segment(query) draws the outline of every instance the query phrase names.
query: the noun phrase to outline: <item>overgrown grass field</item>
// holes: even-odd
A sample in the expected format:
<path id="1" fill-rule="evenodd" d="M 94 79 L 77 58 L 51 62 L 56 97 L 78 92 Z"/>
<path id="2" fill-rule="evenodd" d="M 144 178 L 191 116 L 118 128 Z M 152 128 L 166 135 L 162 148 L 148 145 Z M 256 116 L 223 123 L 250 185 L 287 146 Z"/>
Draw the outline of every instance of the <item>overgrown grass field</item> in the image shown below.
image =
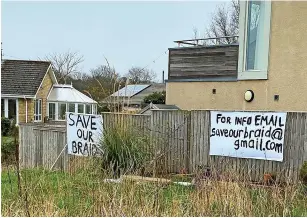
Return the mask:
<path id="1" fill-rule="evenodd" d="M 189 187 L 172 184 L 165 184 L 124 181 L 120 183 L 107 183 L 103 181 L 106 176 L 98 170 L 82 170 L 71 175 L 67 173 L 47 171 L 41 169 L 21 170 L 21 194 L 18 188 L 16 170 L 12 169 L 2 169 L 1 175 L 2 191 L 2 216 L 118 216 L 303 216 L 307 217 L 307 196 L 301 185 L 281 187 L 275 186 L 268 188 L 251 187 L 243 183 L 215 181 L 206 181 L 202 186 L 194 187 Z"/>

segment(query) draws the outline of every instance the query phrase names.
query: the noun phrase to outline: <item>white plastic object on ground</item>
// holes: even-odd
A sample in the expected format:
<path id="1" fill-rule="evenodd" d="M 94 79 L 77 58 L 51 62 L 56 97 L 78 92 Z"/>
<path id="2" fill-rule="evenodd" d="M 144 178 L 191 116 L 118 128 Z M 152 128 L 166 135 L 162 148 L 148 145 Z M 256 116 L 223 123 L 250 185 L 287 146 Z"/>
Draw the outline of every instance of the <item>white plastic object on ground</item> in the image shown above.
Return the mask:
<path id="1" fill-rule="evenodd" d="M 186 186 L 190 186 L 193 184 L 189 182 L 172 182 L 175 184 Z"/>

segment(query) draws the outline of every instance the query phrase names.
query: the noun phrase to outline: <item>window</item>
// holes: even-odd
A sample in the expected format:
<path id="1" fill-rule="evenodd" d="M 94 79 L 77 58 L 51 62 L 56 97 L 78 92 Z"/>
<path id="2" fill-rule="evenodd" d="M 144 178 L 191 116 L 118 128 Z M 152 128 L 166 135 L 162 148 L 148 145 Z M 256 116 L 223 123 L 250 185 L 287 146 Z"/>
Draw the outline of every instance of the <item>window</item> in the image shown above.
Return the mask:
<path id="1" fill-rule="evenodd" d="M 11 119 L 15 119 L 16 117 L 16 99 L 9 99 L 8 102 L 8 118 Z"/>
<path id="2" fill-rule="evenodd" d="M 258 79 L 267 79 L 269 51 L 270 22 L 271 10 L 271 1 L 240 1 L 240 24 L 239 51 L 238 72 L 239 70 L 238 78 L 239 80 Z"/>
<path id="3" fill-rule="evenodd" d="M 48 111 L 48 116 L 50 120 L 55 120 L 55 115 L 56 111 L 55 113 L 56 107 L 55 103 L 49 103 L 49 108 L 48 109 L 49 113 Z"/>
<path id="4" fill-rule="evenodd" d="M 78 104 L 78 113 L 84 113 L 84 104 Z"/>
<path id="5" fill-rule="evenodd" d="M 65 120 L 66 110 L 66 103 L 58 103 L 58 120 Z"/>
<path id="6" fill-rule="evenodd" d="M 86 107 L 86 114 L 92 114 L 92 105 L 91 104 L 87 104 Z"/>
<path id="7" fill-rule="evenodd" d="M 1 117 L 4 117 L 5 116 L 4 111 L 4 99 L 1 99 Z"/>
<path id="8" fill-rule="evenodd" d="M 95 104 L 93 104 L 93 114 L 97 114 L 97 105 Z"/>
<path id="9" fill-rule="evenodd" d="M 41 99 L 38 99 L 34 100 L 34 121 L 42 121 L 42 101 Z"/>
<path id="10" fill-rule="evenodd" d="M 75 104 L 73 103 L 69 103 L 68 106 L 68 112 L 73 112 L 74 114 L 75 110 Z"/>

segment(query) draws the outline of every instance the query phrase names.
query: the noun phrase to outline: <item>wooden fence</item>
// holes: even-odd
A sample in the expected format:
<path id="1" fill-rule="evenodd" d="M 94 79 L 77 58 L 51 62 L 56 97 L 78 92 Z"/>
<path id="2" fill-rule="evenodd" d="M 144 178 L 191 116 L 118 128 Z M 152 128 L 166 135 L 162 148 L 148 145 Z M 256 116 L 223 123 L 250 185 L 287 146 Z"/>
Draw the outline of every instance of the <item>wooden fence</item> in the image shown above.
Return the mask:
<path id="1" fill-rule="evenodd" d="M 285 132 L 284 155 L 283 162 L 215 156 L 209 156 L 210 111 L 203 110 L 195 111 L 176 111 L 154 110 L 152 115 L 142 115 L 103 113 L 104 127 L 106 130 L 118 125 L 124 128 L 133 128 L 139 134 L 150 137 L 151 144 L 147 146 L 154 150 L 156 161 L 156 170 L 160 172 L 169 173 L 177 173 L 183 171 L 187 173 L 193 173 L 202 168 L 206 167 L 214 170 L 220 174 L 227 172 L 234 173 L 243 178 L 255 181 L 259 181 L 263 179 L 264 173 L 276 173 L 282 180 L 297 181 L 298 177 L 298 172 L 304 161 L 307 161 L 307 113 L 289 112 L 287 115 L 287 122 Z M 20 161 L 21 167 L 34 167 L 39 166 L 50 167 L 62 150 L 66 141 L 65 130 L 65 126 L 48 125 L 20 124 Z M 55 169 L 67 170 L 71 170 L 72 160 L 78 163 L 82 166 L 82 162 L 88 158 L 79 158 L 67 155 L 67 152 L 63 152 L 63 154 L 55 165 Z"/>

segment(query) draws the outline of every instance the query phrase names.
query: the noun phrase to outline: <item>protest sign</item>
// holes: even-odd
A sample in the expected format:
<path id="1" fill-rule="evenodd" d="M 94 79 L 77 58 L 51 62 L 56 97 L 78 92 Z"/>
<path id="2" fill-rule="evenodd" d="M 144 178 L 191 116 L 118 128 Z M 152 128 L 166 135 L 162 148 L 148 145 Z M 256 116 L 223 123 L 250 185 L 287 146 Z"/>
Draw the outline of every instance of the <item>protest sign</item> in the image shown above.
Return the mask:
<path id="1" fill-rule="evenodd" d="M 98 146 L 101 144 L 103 129 L 103 121 L 101 115 L 78 114 L 72 113 L 66 113 L 67 121 L 67 136 L 68 154 L 80 156 L 97 156 L 101 155 L 101 148 Z"/>
<path id="2" fill-rule="evenodd" d="M 283 161 L 284 142 L 286 119 L 286 113 L 275 113 L 267 112 L 263 113 L 259 112 L 233 112 L 211 111 L 210 147 L 210 155 L 228 156 L 232 157 L 260 159 L 268 160 Z"/>

